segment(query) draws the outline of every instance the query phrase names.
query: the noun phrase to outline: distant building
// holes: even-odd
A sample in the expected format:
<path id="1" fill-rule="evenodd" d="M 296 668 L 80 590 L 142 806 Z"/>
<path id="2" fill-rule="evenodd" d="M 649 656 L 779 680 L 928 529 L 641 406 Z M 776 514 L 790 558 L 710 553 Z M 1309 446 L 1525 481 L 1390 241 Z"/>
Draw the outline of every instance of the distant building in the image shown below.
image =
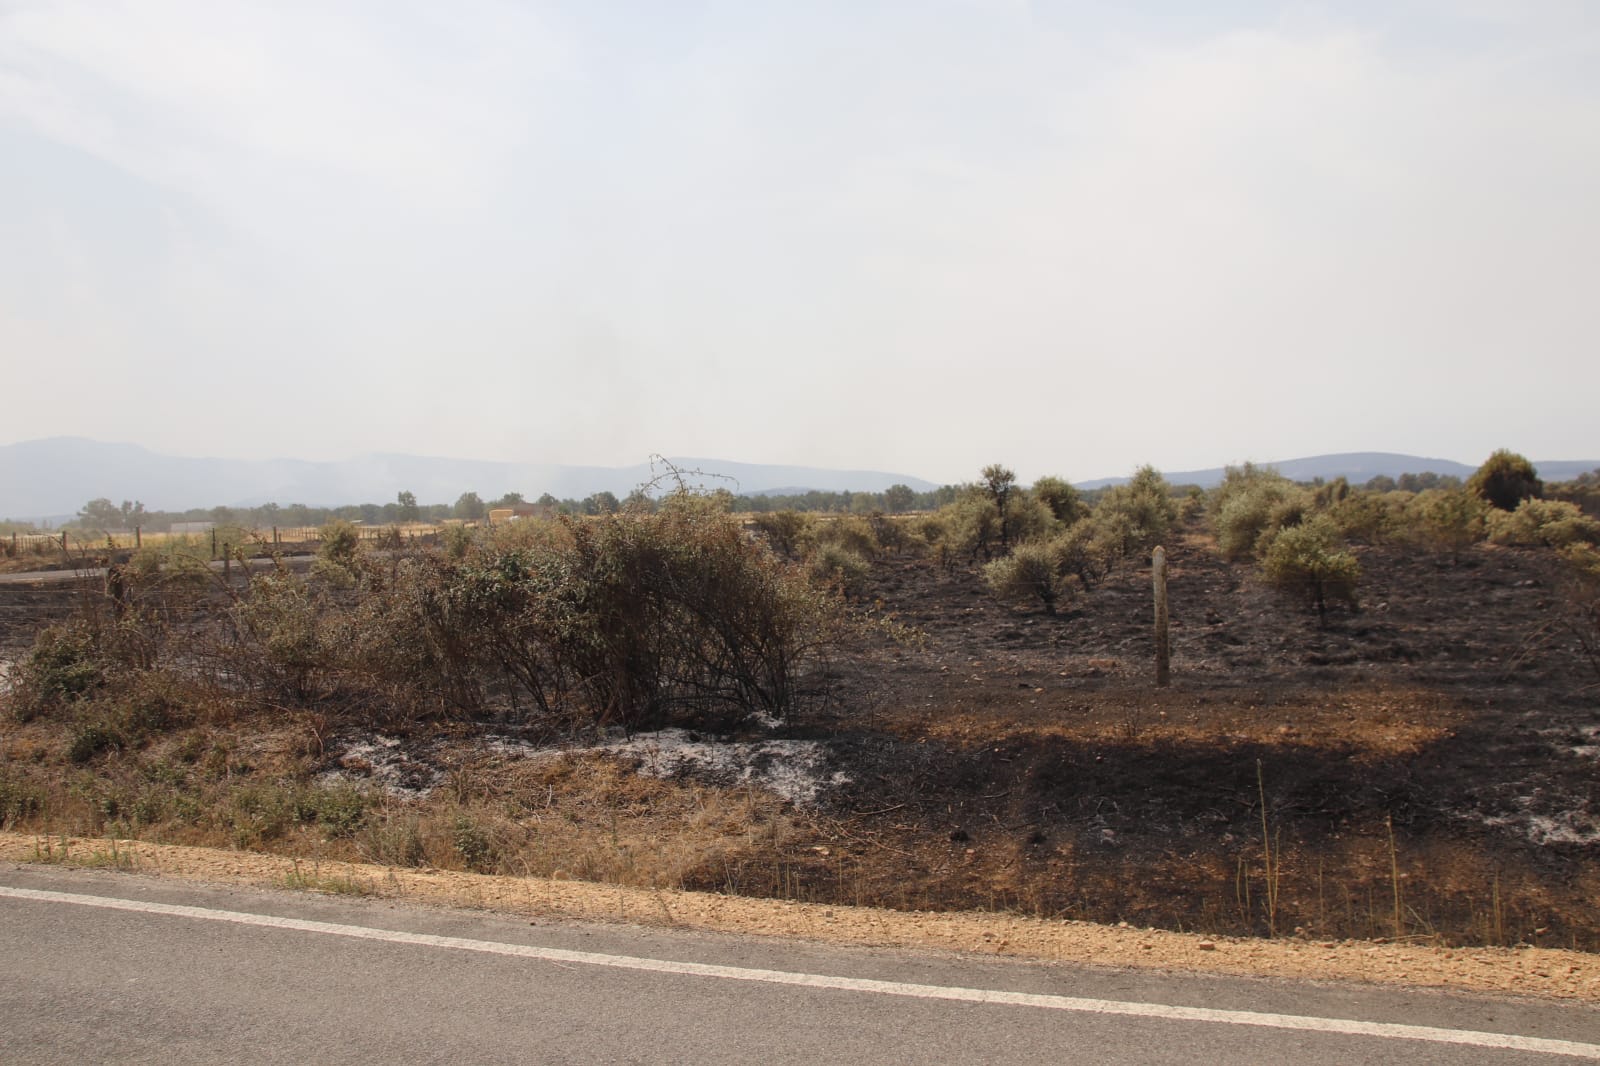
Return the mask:
<path id="1" fill-rule="evenodd" d="M 491 526 L 524 519 L 552 517 L 556 512 L 555 506 L 532 503 L 521 503 L 508 508 L 493 508 L 488 513 L 488 519 Z"/>

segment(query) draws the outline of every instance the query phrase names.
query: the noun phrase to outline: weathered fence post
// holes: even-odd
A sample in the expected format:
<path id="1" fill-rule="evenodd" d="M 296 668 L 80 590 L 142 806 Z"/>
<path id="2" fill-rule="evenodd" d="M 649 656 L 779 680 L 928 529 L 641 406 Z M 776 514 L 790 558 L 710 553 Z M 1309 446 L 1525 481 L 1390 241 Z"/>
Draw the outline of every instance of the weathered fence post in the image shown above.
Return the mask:
<path id="1" fill-rule="evenodd" d="M 211 531 L 211 557 L 214 561 L 217 557 L 217 533 L 214 525 Z"/>
<path id="2" fill-rule="evenodd" d="M 61 545 L 63 552 L 67 552 L 68 533 L 64 529 L 61 535 Z"/>
<path id="3" fill-rule="evenodd" d="M 225 585 L 231 582 L 231 564 L 232 560 L 230 546 L 226 544 L 223 545 L 224 579 Z"/>
<path id="4" fill-rule="evenodd" d="M 1153 550 L 1152 563 L 1154 606 L 1156 672 L 1156 685 L 1163 688 L 1169 684 L 1170 645 L 1169 640 L 1166 554 L 1163 547 L 1158 546 Z"/>
<path id="5" fill-rule="evenodd" d="M 142 527 L 135 525 L 135 549 L 142 549 Z"/>

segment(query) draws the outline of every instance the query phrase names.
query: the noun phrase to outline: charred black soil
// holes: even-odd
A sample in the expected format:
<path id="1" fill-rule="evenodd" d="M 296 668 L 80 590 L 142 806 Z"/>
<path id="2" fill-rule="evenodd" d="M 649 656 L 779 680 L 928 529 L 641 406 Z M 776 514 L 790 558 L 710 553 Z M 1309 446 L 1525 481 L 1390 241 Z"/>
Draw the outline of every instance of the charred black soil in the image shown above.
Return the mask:
<path id="1" fill-rule="evenodd" d="M 1560 564 L 1546 552 L 1477 546 L 1458 561 L 1392 546 L 1362 548 L 1361 608 L 1318 617 L 1262 586 L 1253 566 L 1224 562 L 1208 539 L 1195 533 L 1171 545 L 1172 686 L 1153 687 L 1150 569 L 1125 565 L 1052 616 L 996 602 L 973 567 L 942 568 L 928 558 L 890 557 L 875 564 L 863 602 L 915 630 L 909 642 L 879 641 L 834 659 L 831 701 L 759 737 L 822 742 L 832 785 L 801 806 L 693 779 L 622 781 L 571 759 L 544 769 L 473 751 L 482 733 L 506 734 L 505 720 L 397 738 L 419 764 L 438 765 L 448 785 L 423 798 L 392 798 L 382 825 L 431 814 L 415 842 L 387 856 L 343 838 L 318 841 L 321 854 L 617 881 L 902 908 L 986 909 L 1219 933 L 1435 939 L 1452 943 L 1521 943 L 1600 950 L 1600 695 L 1591 666 L 1559 621 L 1564 594 Z M 148 752 L 137 773 L 199 774 L 223 748 L 220 774 L 310 775 L 353 766 L 347 741 L 271 720 L 206 726 L 193 765 Z M 113 754 L 101 766 L 71 770 L 44 725 L 7 726 L 5 757 L 13 781 L 48 772 L 79 775 L 133 773 L 134 754 Z M 0 587 L 0 637 L 14 652 L 36 623 L 74 608 L 79 591 Z M 168 817 L 147 829 L 153 840 L 216 842 Z M 592 849 L 577 866 L 555 851 L 556 829 Z M 304 838 L 264 836 L 233 843 L 292 851 Z M 11 826 L 48 829 L 37 812 Z M 429 845 L 428 823 L 451 843 Z"/>
<path id="2" fill-rule="evenodd" d="M 1481 547 L 1454 563 L 1394 547 L 1364 549 L 1362 609 L 1318 618 L 1260 585 L 1252 568 L 1225 563 L 1202 536 L 1175 545 L 1170 573 L 1174 683 L 1154 688 L 1149 568 L 1120 570 L 1055 617 L 995 603 L 972 570 L 943 571 L 924 559 L 880 566 L 869 595 L 925 636 L 920 646 L 881 648 L 841 665 L 846 695 L 815 733 L 831 737 L 853 786 L 837 797 L 856 839 L 841 841 L 863 900 L 896 906 L 989 906 L 1162 927 L 1323 936 L 1418 936 L 1600 947 L 1600 711 L 1594 674 L 1557 619 L 1563 578 L 1557 563 L 1541 553 Z"/>

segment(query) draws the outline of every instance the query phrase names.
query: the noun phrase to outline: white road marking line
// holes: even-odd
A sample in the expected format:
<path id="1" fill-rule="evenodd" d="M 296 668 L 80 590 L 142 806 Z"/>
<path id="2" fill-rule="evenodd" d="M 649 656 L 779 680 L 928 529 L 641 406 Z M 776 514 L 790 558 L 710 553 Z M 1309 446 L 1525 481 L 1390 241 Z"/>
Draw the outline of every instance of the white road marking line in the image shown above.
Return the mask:
<path id="1" fill-rule="evenodd" d="M 620 969 L 928 999 L 1030 1007 L 1069 1012 L 1260 1027 L 1390 1039 L 1400 1039 L 1567 1056 L 1600 1061 L 1600 1044 L 1416 1025 L 1181 1006 L 899 982 L 654 959 L 504 943 L 146 901 L 0 886 L 0 897 L 117 910 L 385 942 Z"/>

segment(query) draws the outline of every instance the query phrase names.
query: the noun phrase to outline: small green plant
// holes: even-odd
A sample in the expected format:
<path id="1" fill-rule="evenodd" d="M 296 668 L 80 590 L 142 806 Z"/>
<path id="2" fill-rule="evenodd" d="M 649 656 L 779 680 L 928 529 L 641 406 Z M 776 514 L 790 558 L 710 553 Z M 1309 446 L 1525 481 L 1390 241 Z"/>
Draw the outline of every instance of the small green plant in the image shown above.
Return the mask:
<path id="1" fill-rule="evenodd" d="M 1354 555 L 1341 548 L 1336 528 L 1326 516 L 1317 516 L 1299 525 L 1283 529 L 1272 536 L 1264 552 L 1263 572 L 1268 583 L 1276 589 L 1299 598 L 1318 612 L 1319 620 L 1325 622 L 1329 603 L 1342 603 L 1354 608 L 1356 604 L 1355 594 L 1360 577 L 1360 566 Z"/>
<path id="2" fill-rule="evenodd" d="M 490 834 L 475 820 L 465 815 L 459 815 L 453 823 L 453 847 L 467 869 L 475 872 L 486 873 L 494 872 L 499 862 L 498 851 Z"/>
<path id="3" fill-rule="evenodd" d="M 68 758 L 75 764 L 87 763 L 102 753 L 115 748 L 122 748 L 126 742 L 124 736 L 106 723 L 97 721 L 80 725 L 72 732 L 67 751 Z"/>
<path id="4" fill-rule="evenodd" d="M 101 658 L 95 629 L 85 622 L 70 622 L 51 626 L 42 630 L 13 680 L 13 698 L 10 702 L 15 716 L 23 722 L 52 713 L 83 699 L 105 684 L 107 670 Z"/>

